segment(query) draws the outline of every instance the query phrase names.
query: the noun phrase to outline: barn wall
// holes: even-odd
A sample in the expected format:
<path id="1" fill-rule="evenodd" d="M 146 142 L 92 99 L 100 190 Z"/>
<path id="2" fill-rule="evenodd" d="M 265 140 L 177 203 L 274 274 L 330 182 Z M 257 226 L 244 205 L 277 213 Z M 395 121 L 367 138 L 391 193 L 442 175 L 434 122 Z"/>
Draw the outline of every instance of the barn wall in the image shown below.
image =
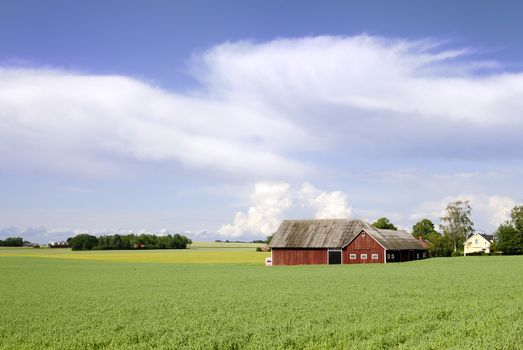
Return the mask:
<path id="1" fill-rule="evenodd" d="M 385 252 L 383 247 L 375 240 L 369 234 L 365 234 L 362 232 L 343 250 L 342 254 L 342 258 L 343 264 L 350 264 L 373 263 L 385 263 Z M 356 254 L 356 259 L 350 259 L 350 254 Z M 362 259 L 360 254 L 367 254 L 367 259 Z M 378 259 L 372 259 L 372 254 L 378 254 Z"/>
<path id="2" fill-rule="evenodd" d="M 327 249 L 298 249 L 276 248 L 272 248 L 272 265 L 291 265 L 314 264 L 327 264 Z"/>

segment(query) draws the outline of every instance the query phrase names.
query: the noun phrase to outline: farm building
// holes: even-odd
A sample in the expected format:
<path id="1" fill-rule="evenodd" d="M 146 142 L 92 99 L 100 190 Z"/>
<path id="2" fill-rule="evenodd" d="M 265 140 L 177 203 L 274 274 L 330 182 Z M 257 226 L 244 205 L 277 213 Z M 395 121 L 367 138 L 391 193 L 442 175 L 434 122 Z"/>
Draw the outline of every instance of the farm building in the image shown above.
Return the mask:
<path id="1" fill-rule="evenodd" d="M 326 264 L 388 263 L 416 260 L 428 257 L 427 248 L 406 231 L 401 231 L 378 229 L 361 220 L 337 219 L 319 219 L 315 220 L 284 220 L 275 234 L 270 244 L 272 251 L 272 265 Z"/>

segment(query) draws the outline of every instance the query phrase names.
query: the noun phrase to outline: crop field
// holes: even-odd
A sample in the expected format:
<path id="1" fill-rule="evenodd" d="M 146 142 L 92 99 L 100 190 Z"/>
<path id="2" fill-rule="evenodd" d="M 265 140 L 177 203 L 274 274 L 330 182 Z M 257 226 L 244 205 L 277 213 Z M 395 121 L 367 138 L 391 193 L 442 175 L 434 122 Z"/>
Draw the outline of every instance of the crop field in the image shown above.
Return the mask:
<path id="1" fill-rule="evenodd" d="M 262 262 L 267 253 L 257 253 L 251 248 L 207 248 L 183 251 L 71 252 L 67 250 L 27 249 L 0 249 L 0 349 L 7 349 L 292 349 L 373 349 L 394 348 L 417 349 L 465 348 L 486 349 L 521 349 L 523 342 L 523 257 L 490 257 L 440 258 L 399 264 L 331 266 L 264 267 Z M 223 255 L 220 259 L 210 253 Z"/>
<path id="2" fill-rule="evenodd" d="M 52 258 L 59 259 L 90 260 L 121 262 L 144 262 L 167 263 L 228 263 L 251 264 L 263 264 L 265 257 L 270 256 L 270 253 L 262 252 L 255 252 L 256 247 L 262 246 L 264 244 L 240 243 L 195 242 L 189 249 L 171 250 L 172 249 L 144 250 L 116 250 L 94 251 L 72 251 L 69 249 L 54 249 L 42 248 L 38 249 L 30 248 L 0 248 L 0 256 Z"/>

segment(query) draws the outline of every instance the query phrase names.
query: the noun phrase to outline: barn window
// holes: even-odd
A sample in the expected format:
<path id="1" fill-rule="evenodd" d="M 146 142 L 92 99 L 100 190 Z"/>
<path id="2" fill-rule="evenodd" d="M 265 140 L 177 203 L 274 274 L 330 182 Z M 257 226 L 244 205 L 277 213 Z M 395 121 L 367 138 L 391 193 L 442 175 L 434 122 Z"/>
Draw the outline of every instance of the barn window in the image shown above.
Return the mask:
<path id="1" fill-rule="evenodd" d="M 367 254 L 361 254 L 361 259 L 367 259 Z"/>
<path id="2" fill-rule="evenodd" d="M 390 254 L 387 254 L 387 260 L 390 260 Z"/>
<path id="3" fill-rule="evenodd" d="M 423 252 L 423 258 L 426 258 L 426 252 Z"/>
<path id="4" fill-rule="evenodd" d="M 357 255 L 355 254 L 350 254 L 350 259 L 356 259 L 357 257 Z"/>
<path id="5" fill-rule="evenodd" d="M 474 243 L 477 245 L 479 242 L 478 238 L 477 240 L 476 238 Z"/>
<path id="6" fill-rule="evenodd" d="M 377 260 L 378 258 L 378 254 L 372 254 L 372 259 Z"/>
<path id="7" fill-rule="evenodd" d="M 417 253 L 417 258 L 415 259 L 419 259 L 419 253 Z"/>

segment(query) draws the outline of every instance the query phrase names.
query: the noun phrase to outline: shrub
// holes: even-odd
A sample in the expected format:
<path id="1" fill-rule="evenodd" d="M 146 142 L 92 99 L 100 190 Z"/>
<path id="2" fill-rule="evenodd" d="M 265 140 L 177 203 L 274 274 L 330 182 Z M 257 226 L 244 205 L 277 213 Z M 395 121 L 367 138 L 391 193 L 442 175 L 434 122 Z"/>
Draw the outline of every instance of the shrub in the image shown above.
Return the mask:
<path id="1" fill-rule="evenodd" d="M 486 254 L 484 251 L 481 251 L 477 252 L 467 253 L 467 256 L 481 256 L 488 255 L 490 254 Z"/>

